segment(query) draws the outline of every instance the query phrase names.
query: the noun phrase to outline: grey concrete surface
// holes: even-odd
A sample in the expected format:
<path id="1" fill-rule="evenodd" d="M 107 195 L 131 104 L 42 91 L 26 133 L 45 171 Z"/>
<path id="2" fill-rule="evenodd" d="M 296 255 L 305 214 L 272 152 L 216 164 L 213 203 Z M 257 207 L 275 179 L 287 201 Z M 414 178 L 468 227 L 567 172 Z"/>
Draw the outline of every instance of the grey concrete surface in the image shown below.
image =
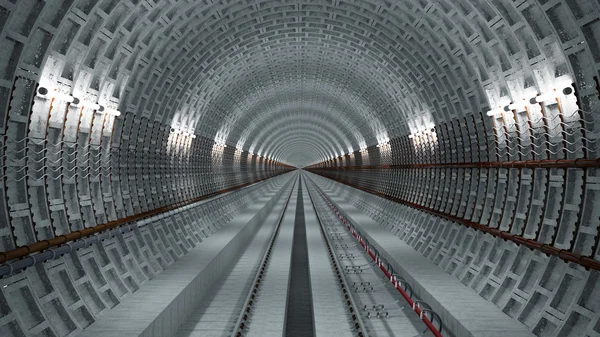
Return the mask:
<path id="1" fill-rule="evenodd" d="M 283 193 L 285 189 L 281 189 L 264 195 L 244 212 L 226 224 L 207 241 L 195 248 L 171 266 L 168 271 L 159 275 L 137 292 L 130 296 L 119 306 L 102 317 L 83 332 L 80 336 L 118 336 L 122 337 L 136 336 L 168 337 L 174 335 L 182 323 L 186 320 L 203 298 L 213 290 L 215 282 L 219 281 L 224 272 L 239 255 L 248 240 L 265 220 L 279 200 L 284 198 Z"/>
<path id="2" fill-rule="evenodd" d="M 378 250 L 393 266 L 396 273 L 410 283 L 417 296 L 429 304 L 441 317 L 446 327 L 457 336 L 490 337 L 515 336 L 530 337 L 534 336 L 526 326 L 510 318 L 497 307 L 479 296 L 450 275 L 446 273 L 407 244 L 382 227 L 369 217 L 344 199 L 334 194 L 327 195 L 344 214 Z"/>

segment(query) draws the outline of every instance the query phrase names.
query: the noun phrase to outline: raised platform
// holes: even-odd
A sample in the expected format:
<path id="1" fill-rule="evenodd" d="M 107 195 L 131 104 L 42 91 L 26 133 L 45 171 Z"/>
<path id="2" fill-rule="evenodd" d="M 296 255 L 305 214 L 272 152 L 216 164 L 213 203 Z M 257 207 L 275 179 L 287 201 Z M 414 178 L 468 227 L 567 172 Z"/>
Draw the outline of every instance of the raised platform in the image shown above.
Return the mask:
<path id="1" fill-rule="evenodd" d="M 168 268 L 131 295 L 125 298 L 123 302 L 100 318 L 94 323 L 78 335 L 82 337 L 163 337 L 172 336 L 200 302 L 211 290 L 213 284 L 218 281 L 227 267 L 240 253 L 245 247 L 248 240 L 273 210 L 281 212 L 285 203 L 284 191 L 289 191 L 291 178 L 283 188 L 274 188 L 260 198 L 250 207 L 226 224 L 218 231 Z"/>
<path id="2" fill-rule="evenodd" d="M 381 226 L 346 200 L 329 190 L 325 190 L 331 200 L 337 207 L 361 232 L 389 263 L 391 263 L 397 275 L 409 282 L 416 296 L 430 305 L 441 318 L 447 330 L 451 331 L 455 336 L 466 337 L 535 337 L 526 326 L 504 314 L 500 308 L 482 298 L 470 288 L 466 287 L 454 277 L 441 269 L 410 246 Z"/>

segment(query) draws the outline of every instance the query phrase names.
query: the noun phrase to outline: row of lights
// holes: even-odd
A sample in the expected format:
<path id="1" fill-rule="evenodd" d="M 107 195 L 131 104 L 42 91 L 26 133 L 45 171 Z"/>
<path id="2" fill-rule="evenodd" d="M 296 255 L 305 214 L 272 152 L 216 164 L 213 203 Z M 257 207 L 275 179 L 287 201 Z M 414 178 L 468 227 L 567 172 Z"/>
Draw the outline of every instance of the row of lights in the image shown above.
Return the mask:
<path id="1" fill-rule="evenodd" d="M 189 137 L 194 140 L 197 136 L 196 135 L 182 129 L 172 127 L 170 131 L 171 131 L 172 134 L 180 134 L 184 136 Z M 223 142 L 219 141 L 215 141 L 215 146 L 218 148 L 222 149 L 227 148 L 227 145 Z M 253 154 L 261 158 L 263 158 L 263 155 L 255 154 Z M 241 152 L 243 151 L 236 148 L 235 149 L 236 151 Z"/>
<path id="2" fill-rule="evenodd" d="M 37 97 L 44 99 L 55 98 L 69 103 L 73 106 L 78 106 L 85 102 L 74 96 L 58 92 L 50 93 L 47 87 L 39 87 L 37 90 Z M 108 109 L 100 104 L 90 102 L 90 105 L 85 105 L 86 107 L 101 113 L 109 114 L 115 116 L 120 116 L 121 112 L 117 110 L 112 109 Z"/>
<path id="3" fill-rule="evenodd" d="M 389 140 L 390 139 L 386 138 L 378 144 L 377 145 L 378 149 L 379 148 L 383 147 L 388 146 L 390 145 Z"/>
<path id="4" fill-rule="evenodd" d="M 195 137 L 197 136 L 182 129 L 172 128 L 171 128 L 171 132 L 175 134 L 182 134 L 184 136 L 191 137 L 193 139 L 197 138 Z"/>
<path id="5" fill-rule="evenodd" d="M 385 141 L 376 145 L 377 148 L 380 148 L 385 147 L 390 145 L 389 140 Z M 345 156 L 351 155 L 353 154 L 351 151 L 350 153 L 344 154 L 340 154 L 339 156 L 335 156 L 329 160 L 333 160 L 337 158 L 341 158 Z M 364 147 L 360 148 L 359 152 L 364 153 L 368 151 L 368 147 Z"/>
<path id="6" fill-rule="evenodd" d="M 171 129 L 171 133 L 176 134 L 180 134 L 191 138 L 194 139 L 197 137 L 196 135 L 186 131 L 185 130 L 172 127 Z M 215 141 L 215 146 L 218 148 L 227 148 L 227 145 L 223 142 L 219 141 Z M 254 154 L 260 158 L 264 158 L 263 157 L 262 155 Z M 243 151 L 236 148 L 235 149 L 236 151 L 241 152 Z"/>
<path id="7" fill-rule="evenodd" d="M 487 115 L 491 117 L 499 116 L 503 113 L 508 112 L 514 110 L 518 112 L 525 111 L 526 109 L 526 102 L 516 102 L 505 106 L 503 108 L 499 107 L 498 109 L 488 111 Z M 534 97 L 529 99 L 529 104 L 548 104 L 546 105 L 558 104 L 558 96 L 556 92 L 554 93 L 538 95 Z M 573 93 L 573 88 L 569 86 L 562 89 L 562 94 L 567 96 Z M 527 101 L 524 98 L 523 101 Z"/>
<path id="8" fill-rule="evenodd" d="M 491 110 L 487 112 L 487 116 L 496 116 L 508 111 L 515 110 L 518 112 L 525 111 L 525 103 L 512 103 L 508 105 L 501 109 Z M 542 103 L 551 104 L 558 104 L 557 95 L 554 93 L 551 94 L 539 95 L 532 98 L 529 101 L 530 104 L 538 104 Z M 421 130 L 409 135 L 409 138 L 412 139 L 424 136 L 427 136 L 435 133 L 435 128 Z M 569 86 L 562 90 L 563 95 L 567 96 L 573 93 L 573 88 Z M 389 145 L 389 141 L 382 143 L 377 145 L 378 148 Z M 360 148 L 360 152 L 367 152 L 367 147 Z"/>
<path id="9" fill-rule="evenodd" d="M 215 141 L 215 145 L 217 148 L 221 148 L 223 149 L 229 147 L 222 141 Z M 252 154 L 259 157 L 260 158 L 267 158 L 262 156 L 264 155 L 259 154 Z M 236 147 L 235 150 L 235 151 L 240 152 L 244 152 Z"/>
<path id="10" fill-rule="evenodd" d="M 430 128 L 432 129 L 427 129 L 421 130 L 409 135 L 408 137 L 411 139 L 417 138 L 423 136 L 425 136 L 436 133 L 434 128 Z"/>
<path id="11" fill-rule="evenodd" d="M 197 137 L 196 135 L 183 130 L 184 129 L 171 128 L 171 132 L 175 134 L 181 134 L 184 136 L 190 137 L 190 138 L 194 139 Z M 215 142 L 215 146 L 219 148 L 227 148 L 226 144 L 222 142 Z M 235 151 L 242 152 L 242 150 L 235 148 Z M 256 154 L 255 155 L 260 157 L 261 159 L 264 156 Z"/>

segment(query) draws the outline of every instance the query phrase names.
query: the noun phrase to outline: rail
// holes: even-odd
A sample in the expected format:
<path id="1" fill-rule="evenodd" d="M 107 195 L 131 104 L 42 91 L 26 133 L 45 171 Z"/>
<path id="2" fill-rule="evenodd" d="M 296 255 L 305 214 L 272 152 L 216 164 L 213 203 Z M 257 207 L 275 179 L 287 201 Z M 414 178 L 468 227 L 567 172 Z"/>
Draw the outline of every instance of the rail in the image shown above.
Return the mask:
<path id="1" fill-rule="evenodd" d="M 244 302 L 243 308 L 234 326 L 232 337 L 239 337 L 243 336 L 243 332 L 246 328 L 246 323 L 249 319 L 252 311 L 253 304 L 262 283 L 261 282 L 269 262 L 274 245 L 279 233 L 283 219 L 288 207 L 288 205 L 298 180 L 296 180 L 293 185 L 287 199 L 283 210 L 278 220 L 277 225 L 270 238 L 268 247 L 265 252 L 264 256 L 263 256 L 259 265 L 259 269 L 252 283 L 251 289 L 247 297 Z"/>
<path id="2" fill-rule="evenodd" d="M 334 267 L 341 288 L 345 295 L 346 303 L 351 314 L 359 337 L 368 337 L 368 334 L 361 316 L 360 311 L 349 293 L 351 288 L 349 286 L 346 280 L 342 275 L 341 263 L 340 263 L 336 254 L 334 254 L 331 241 L 325 230 L 322 222 L 315 206 L 311 191 L 307 188 L 313 208 L 314 209 L 321 233 L 325 241 L 327 250 Z"/>

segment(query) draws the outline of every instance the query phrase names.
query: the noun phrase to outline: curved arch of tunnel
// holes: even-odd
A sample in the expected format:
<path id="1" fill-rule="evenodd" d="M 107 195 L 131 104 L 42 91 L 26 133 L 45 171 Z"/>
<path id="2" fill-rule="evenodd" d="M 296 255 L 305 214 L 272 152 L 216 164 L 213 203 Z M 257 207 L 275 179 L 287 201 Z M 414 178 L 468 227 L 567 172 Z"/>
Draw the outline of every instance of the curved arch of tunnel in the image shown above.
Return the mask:
<path id="1" fill-rule="evenodd" d="M 376 109 L 369 106 L 368 102 L 363 99 L 349 88 L 344 88 L 339 83 L 325 83 L 321 80 L 317 81 L 313 80 L 294 80 L 294 75 L 283 72 L 273 76 L 265 75 L 265 79 L 254 77 L 250 78 L 248 82 L 255 83 L 267 82 L 267 86 L 257 93 L 254 88 L 243 90 L 247 87 L 236 82 L 237 89 L 231 88 L 232 93 L 223 93 L 229 105 L 221 108 L 226 111 L 232 111 L 231 117 L 243 126 L 245 121 L 251 120 L 257 115 L 263 118 L 273 117 L 269 114 L 276 114 L 276 110 L 273 105 L 279 106 L 293 103 L 304 106 L 312 104 L 317 108 L 326 111 L 331 110 L 335 117 L 352 129 L 360 125 L 368 125 L 379 118 L 375 114 Z M 235 89 L 247 94 L 248 99 L 237 102 L 232 98 Z M 286 78 L 285 83 L 270 83 L 278 77 Z M 373 127 L 360 129 L 359 132 L 367 133 L 371 131 Z M 244 109 L 233 109 L 234 104 L 244 107 Z M 245 102 L 255 100 L 253 104 Z"/>
<path id="2" fill-rule="evenodd" d="M 308 120 L 303 116 L 298 116 L 296 117 L 292 117 L 277 119 L 276 121 L 265 124 L 247 137 L 247 142 L 252 141 L 250 147 L 255 148 L 257 144 L 263 144 L 266 138 L 272 138 L 274 132 L 281 133 L 283 128 L 289 129 L 292 125 L 296 125 L 300 128 L 306 126 L 313 130 L 319 129 L 330 147 L 338 150 L 343 149 L 353 148 L 353 144 L 358 144 L 358 142 L 350 140 L 340 133 L 340 129 L 330 120 L 323 120 L 314 116 Z"/>
<path id="3" fill-rule="evenodd" d="M 271 155 L 280 160 L 286 159 L 284 151 L 289 144 L 301 142 L 311 146 L 308 148 L 313 149 L 318 156 L 312 155 L 310 157 L 324 161 L 328 159 L 331 154 L 325 146 L 320 142 L 318 140 L 311 137 L 306 137 L 306 135 L 298 135 L 294 137 L 286 137 L 278 146 L 277 151 L 273 151 Z M 311 163 L 302 163 L 306 166 Z"/>
<path id="4" fill-rule="evenodd" d="M 228 98 L 225 100 L 229 101 L 233 101 L 229 98 L 231 97 L 228 93 L 227 95 L 223 95 Z M 410 77 L 404 76 L 403 78 L 405 79 Z M 350 73 L 346 68 L 346 73 Z M 420 62 L 422 60 L 416 60 Z M 189 59 L 194 59 L 193 57 Z M 233 88 L 234 88 L 234 86 L 230 86 Z M 403 92 L 402 90 L 399 92 Z M 239 91 L 237 92 L 241 92 L 243 91 Z M 419 41 L 416 42 L 419 43 Z M 185 68 L 187 67 L 182 67 Z M 244 72 L 239 72 L 242 73 Z M 201 77 L 196 77 L 199 78 Z"/>
<path id="5" fill-rule="evenodd" d="M 327 142 L 324 142 L 321 133 L 309 130 L 305 130 L 302 134 L 298 136 L 289 134 L 285 134 L 283 133 L 279 135 L 279 139 L 274 139 L 270 145 L 269 143 L 265 149 L 265 152 L 271 154 L 279 153 L 279 150 L 284 143 L 288 139 L 294 139 L 298 137 L 306 137 L 310 138 L 319 143 L 323 153 L 325 154 L 323 160 L 330 158 L 336 154 L 333 149 L 327 145 Z"/>
<path id="6" fill-rule="evenodd" d="M 306 144 L 311 144 L 314 149 L 319 149 L 318 154 L 319 154 L 318 158 L 322 160 L 322 161 L 328 158 L 329 154 L 317 140 L 313 140 L 305 138 L 305 136 L 298 136 L 300 137 L 285 139 L 278 149 L 278 150 L 273 152 L 273 155 L 281 159 L 285 159 L 286 154 L 282 152 L 286 147 L 290 143 L 302 141 Z M 312 157 L 315 158 L 314 154 Z M 307 163 L 303 163 L 306 165 Z"/>
<path id="7" fill-rule="evenodd" d="M 256 119 L 254 114 L 250 112 L 250 117 L 237 123 L 243 126 L 245 132 L 240 135 L 240 139 L 246 139 L 245 148 L 247 143 L 251 141 L 255 143 L 256 137 L 260 137 L 256 133 L 264 133 L 268 129 L 264 128 L 264 124 L 271 125 L 280 124 L 289 117 L 298 117 L 302 114 L 308 122 L 321 124 L 331 129 L 331 125 L 335 124 L 336 128 L 332 129 L 339 138 L 337 139 L 349 141 L 351 145 L 358 146 L 360 139 L 358 126 L 353 123 L 342 111 L 345 111 L 344 106 L 332 106 L 333 111 L 329 111 L 326 105 L 313 106 L 312 104 L 287 103 L 278 105 L 269 113 L 261 113 Z M 234 138 L 238 135 L 233 134 L 229 137 Z M 262 107 L 256 110 L 262 111 Z M 229 141 L 233 144 L 234 140 Z"/>
<path id="8" fill-rule="evenodd" d="M 269 126 L 271 128 L 268 134 L 266 134 L 262 137 L 256 138 L 256 142 L 259 144 L 263 144 L 260 148 L 266 153 L 271 153 L 275 151 L 286 137 L 291 137 L 297 133 L 302 133 L 309 137 L 313 138 L 323 144 L 329 154 L 334 154 L 344 150 L 344 148 L 341 144 L 340 138 L 336 138 L 332 137 L 332 134 L 328 133 L 330 129 L 322 124 L 318 124 L 304 121 L 306 122 L 296 124 L 290 123 L 283 126 Z"/>

